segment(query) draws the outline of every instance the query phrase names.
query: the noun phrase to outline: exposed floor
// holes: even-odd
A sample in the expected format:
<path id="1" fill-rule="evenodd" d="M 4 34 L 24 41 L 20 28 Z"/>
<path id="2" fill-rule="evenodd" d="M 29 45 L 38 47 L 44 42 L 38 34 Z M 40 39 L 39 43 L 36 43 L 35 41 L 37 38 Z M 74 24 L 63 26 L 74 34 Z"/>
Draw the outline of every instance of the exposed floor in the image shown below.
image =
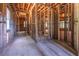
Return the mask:
<path id="1" fill-rule="evenodd" d="M 75 54 L 73 54 L 61 46 L 55 43 L 56 42 L 52 42 L 45 40 L 40 40 L 37 42 L 36 42 L 29 36 L 24 37 L 22 36 L 23 37 L 19 36 L 21 37 L 16 37 L 14 42 L 5 48 L 4 49 L 2 53 L 3 56 L 71 56 Z"/>

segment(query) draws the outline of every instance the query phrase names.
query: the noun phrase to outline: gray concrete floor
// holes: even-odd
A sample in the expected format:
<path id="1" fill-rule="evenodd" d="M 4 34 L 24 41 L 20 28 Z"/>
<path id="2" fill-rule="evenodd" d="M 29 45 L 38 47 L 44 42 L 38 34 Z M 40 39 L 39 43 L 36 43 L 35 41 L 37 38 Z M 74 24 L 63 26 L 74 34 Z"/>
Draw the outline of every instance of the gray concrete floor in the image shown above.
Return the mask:
<path id="1" fill-rule="evenodd" d="M 5 56 L 71 56 L 75 55 L 73 54 L 61 46 L 55 43 L 56 42 L 51 43 L 50 41 L 45 40 L 41 40 L 37 42 L 36 42 L 29 36 L 25 36 L 27 37 L 21 36 L 23 37 L 19 36 L 21 37 L 16 37 L 14 42 L 6 47 L 6 48 L 3 49 L 2 55 Z"/>

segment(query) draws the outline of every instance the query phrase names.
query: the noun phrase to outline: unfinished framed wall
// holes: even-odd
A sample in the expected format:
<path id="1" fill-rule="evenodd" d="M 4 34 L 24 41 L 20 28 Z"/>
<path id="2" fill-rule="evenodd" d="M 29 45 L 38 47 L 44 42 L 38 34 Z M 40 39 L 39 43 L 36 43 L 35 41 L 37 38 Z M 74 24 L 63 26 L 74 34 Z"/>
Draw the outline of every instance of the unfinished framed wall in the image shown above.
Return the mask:
<path id="1" fill-rule="evenodd" d="M 7 33 L 6 28 L 7 30 L 6 25 L 6 4 L 2 3 L 0 3 L 0 48 L 4 47 L 7 43 Z"/>
<path id="2" fill-rule="evenodd" d="M 55 10 L 54 13 L 54 39 L 56 39 L 62 42 L 67 44 L 67 45 L 72 47 L 74 50 L 74 4 L 70 3 L 69 4 L 63 3 L 64 4 L 59 4 L 53 9 Z"/>

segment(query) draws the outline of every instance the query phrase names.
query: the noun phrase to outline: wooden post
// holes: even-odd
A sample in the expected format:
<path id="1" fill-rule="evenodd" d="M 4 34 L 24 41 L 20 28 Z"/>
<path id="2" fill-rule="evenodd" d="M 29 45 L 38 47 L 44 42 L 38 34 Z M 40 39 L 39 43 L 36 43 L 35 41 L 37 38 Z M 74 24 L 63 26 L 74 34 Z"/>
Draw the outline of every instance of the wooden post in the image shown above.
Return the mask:
<path id="1" fill-rule="evenodd" d="M 50 13 L 51 14 L 50 18 L 51 16 L 50 20 L 51 18 L 50 24 L 51 22 L 50 26 L 51 30 L 50 29 L 51 37 L 52 39 L 53 37 L 53 17 L 52 13 L 53 15 L 52 10 L 51 8 Z"/>
<path id="2" fill-rule="evenodd" d="M 65 17 L 64 15 L 64 41 L 67 42 L 67 6 L 65 4 L 64 8 L 65 8 L 64 13 Z"/>
<path id="3" fill-rule="evenodd" d="M 45 16 L 46 12 L 44 8 L 44 17 L 43 15 L 44 18 L 42 20 L 44 19 L 44 31 L 43 29 L 44 33 L 44 37 L 45 35 L 45 18 L 46 20 Z"/>
<path id="4" fill-rule="evenodd" d="M 17 15 L 17 22 L 18 24 L 17 24 L 18 32 L 19 32 L 19 18 L 18 15 Z M 17 13 L 16 13 L 17 14 Z"/>
<path id="5" fill-rule="evenodd" d="M 20 32 L 20 21 L 19 16 L 18 14 L 18 18 L 19 30 Z"/>
<path id="6" fill-rule="evenodd" d="M 32 19 L 33 21 L 32 16 L 32 10 L 31 12 L 31 19 L 30 23 L 31 29 L 31 37 L 32 35 Z"/>
<path id="7" fill-rule="evenodd" d="M 50 5 L 49 3 L 48 12 L 48 37 L 50 40 L 51 36 L 51 29 L 52 31 L 51 26 L 51 21 L 52 23 L 51 18 L 51 10 Z"/>
<path id="8" fill-rule="evenodd" d="M 39 16 L 40 18 L 39 17 L 40 20 L 39 25 L 40 29 L 39 27 L 40 31 L 39 33 L 40 36 L 43 34 L 41 34 L 40 33 L 43 33 L 41 31 L 41 11 Z"/>
<path id="9" fill-rule="evenodd" d="M 4 46 L 1 44 L 3 44 L 2 39 L 3 41 L 3 22 L 2 24 L 3 21 L 2 12 L 0 12 L 0 22 L 1 20 L 0 25 L 0 47 Z"/>
<path id="10" fill-rule="evenodd" d="M 74 46 L 77 51 L 77 55 L 79 56 L 79 3 L 75 4 L 74 5 Z"/>
<path id="11" fill-rule="evenodd" d="M 1 42 L 2 40 L 1 44 L 2 42 L 2 47 L 3 47 L 5 43 L 4 43 L 6 35 L 5 30 L 6 29 L 5 26 L 5 10 L 6 12 L 5 8 L 6 8 L 4 3 L 3 2 L 2 9 L 2 13 L 1 18 L 2 16 L 2 23 L 3 21 L 2 25 L 1 30 L 2 28 L 1 35 Z"/>
<path id="12" fill-rule="evenodd" d="M 60 5 L 58 5 L 58 40 L 60 40 L 60 25 L 59 27 L 60 23 Z"/>
<path id="13" fill-rule="evenodd" d="M 48 24 L 47 22 L 48 28 L 48 39 L 50 36 L 50 7 L 48 7 L 48 20 L 47 18 Z"/>
<path id="14" fill-rule="evenodd" d="M 71 7 L 71 12 L 72 20 L 71 18 L 72 24 L 72 34 L 71 32 L 72 40 L 72 46 L 74 49 L 74 4 L 72 2 Z"/>
<path id="15" fill-rule="evenodd" d="M 35 6 L 35 27 L 36 33 L 35 31 L 36 39 L 37 41 L 38 38 L 38 25 L 37 21 L 38 23 L 37 16 L 37 3 Z"/>

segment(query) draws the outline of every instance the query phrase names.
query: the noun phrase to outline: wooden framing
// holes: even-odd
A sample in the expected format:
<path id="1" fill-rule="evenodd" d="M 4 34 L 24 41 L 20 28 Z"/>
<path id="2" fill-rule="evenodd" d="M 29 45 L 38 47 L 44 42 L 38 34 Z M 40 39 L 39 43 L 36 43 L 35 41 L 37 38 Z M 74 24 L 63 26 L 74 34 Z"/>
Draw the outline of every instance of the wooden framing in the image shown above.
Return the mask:
<path id="1" fill-rule="evenodd" d="M 73 37 L 74 38 L 73 34 L 74 36 L 73 30 L 74 32 L 74 24 L 73 26 L 74 22 L 74 19 L 73 14 L 74 16 L 73 11 L 75 11 L 71 9 L 74 9 L 73 4 L 60 3 L 56 3 L 55 5 L 55 3 L 49 4 L 48 3 L 42 4 L 38 3 L 40 4 L 35 4 L 29 3 L 25 4 L 25 3 L 20 6 L 20 3 L 18 4 L 15 6 L 15 4 L 12 4 L 14 9 L 14 12 L 23 12 L 29 15 L 29 16 L 24 17 L 26 16 L 23 17 L 27 18 L 25 17 L 29 17 L 28 21 L 29 19 L 29 22 L 28 23 L 30 27 L 29 26 L 29 31 L 31 28 L 32 32 L 32 36 L 33 34 L 34 33 L 34 34 L 37 40 L 38 38 L 37 37 L 39 36 L 39 32 L 41 29 L 44 33 L 42 33 L 45 37 L 46 32 L 45 34 L 45 30 L 46 28 L 45 29 L 46 16 L 48 20 L 47 23 L 48 21 L 48 29 L 47 27 L 48 31 L 48 35 L 46 35 L 51 37 L 51 38 L 55 37 L 53 38 L 61 41 L 66 41 L 64 42 L 68 43 L 67 39 L 68 41 L 67 36 L 67 32 L 71 30 L 72 32 L 72 46 L 74 46 L 73 41 L 74 41 Z M 65 40 L 61 40 L 61 35 L 62 33 L 60 31 L 60 21 L 62 21 L 60 17 L 61 17 L 61 13 L 64 13 L 65 17 L 63 17 L 64 22 L 65 20 L 64 27 L 65 27 L 64 30 L 64 35 L 63 33 L 64 37 L 63 35 L 64 39 Z M 68 19 L 70 23 L 69 22 L 70 28 L 67 28 L 67 23 Z M 21 17 L 21 16 L 17 14 L 17 17 Z M 44 28 L 42 29 L 41 28 L 41 24 Z M 68 16 L 70 13 L 72 17 Z M 44 23 L 42 25 L 41 21 L 42 22 Z M 54 30 L 51 29 L 55 28 L 54 29 Z M 73 7 L 68 7 L 71 6 Z M 35 33 L 33 32 L 34 31 L 35 31 Z M 38 23 L 39 21 L 40 23 Z M 33 28 L 34 25 L 34 29 Z M 16 8 L 17 7 L 19 8 Z M 23 9 L 20 9 L 21 8 Z M 71 19 L 73 20 L 70 20 Z"/>

